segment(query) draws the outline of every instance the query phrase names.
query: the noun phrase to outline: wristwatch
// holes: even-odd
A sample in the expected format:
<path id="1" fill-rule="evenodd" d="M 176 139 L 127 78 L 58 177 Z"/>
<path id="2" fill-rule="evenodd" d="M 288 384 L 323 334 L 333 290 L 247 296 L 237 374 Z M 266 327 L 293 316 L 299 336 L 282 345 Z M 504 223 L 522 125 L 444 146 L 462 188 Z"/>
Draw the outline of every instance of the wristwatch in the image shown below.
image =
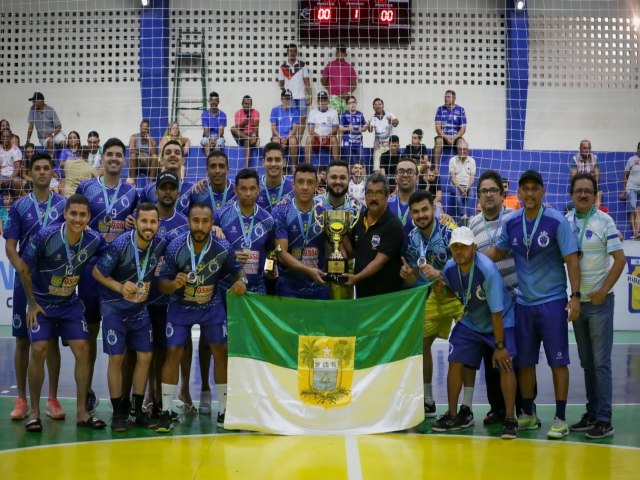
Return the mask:
<path id="1" fill-rule="evenodd" d="M 577 297 L 579 299 L 581 299 L 581 292 L 579 291 L 575 291 L 577 292 L 573 292 L 570 294 L 570 298 Z"/>
<path id="2" fill-rule="evenodd" d="M 499 341 L 494 344 L 495 349 L 500 350 L 504 348 L 504 342 L 502 341 Z"/>
<path id="3" fill-rule="evenodd" d="M 248 281 L 247 277 L 243 277 L 245 276 L 241 277 L 240 276 L 239 281 L 240 281 L 246 285 L 248 285 Z"/>

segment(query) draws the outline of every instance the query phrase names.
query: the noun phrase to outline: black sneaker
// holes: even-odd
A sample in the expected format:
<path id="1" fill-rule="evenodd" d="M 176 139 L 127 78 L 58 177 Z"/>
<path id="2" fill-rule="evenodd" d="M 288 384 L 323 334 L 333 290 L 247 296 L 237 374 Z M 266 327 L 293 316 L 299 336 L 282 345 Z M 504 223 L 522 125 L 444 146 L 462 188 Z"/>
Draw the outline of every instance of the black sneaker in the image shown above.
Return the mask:
<path id="1" fill-rule="evenodd" d="M 459 420 L 458 415 L 453 415 L 448 411 L 443 415 L 431 426 L 431 430 L 438 432 L 455 431 L 461 429 L 460 418 Z"/>
<path id="2" fill-rule="evenodd" d="M 434 401 L 428 403 L 424 403 L 425 418 L 434 418 L 437 416 L 436 411 L 436 405 Z"/>
<path id="3" fill-rule="evenodd" d="M 90 415 L 94 414 L 96 409 L 99 404 L 99 400 L 96 396 L 94 391 L 91 388 L 87 394 L 87 395 L 85 408 Z"/>
<path id="4" fill-rule="evenodd" d="M 121 433 L 127 431 L 127 420 L 125 416 L 121 414 L 114 414 L 111 420 L 111 430 L 115 432 Z"/>
<path id="5" fill-rule="evenodd" d="M 171 418 L 172 422 L 174 422 L 179 423 L 180 417 L 179 413 L 178 413 L 174 411 L 170 411 Z"/>
<path id="6" fill-rule="evenodd" d="M 585 437 L 589 439 L 599 439 L 608 437 L 613 436 L 615 432 L 613 426 L 609 423 L 602 421 L 596 421 L 592 429 L 586 433 Z"/>
<path id="7" fill-rule="evenodd" d="M 518 426 L 518 420 L 512 417 L 510 417 L 505 419 L 501 436 L 502 439 L 508 439 L 508 440 L 517 438 Z"/>
<path id="8" fill-rule="evenodd" d="M 492 410 L 488 412 L 483 420 L 483 424 L 486 426 L 504 423 L 506 419 L 506 415 L 504 411 L 494 411 Z"/>
<path id="9" fill-rule="evenodd" d="M 166 433 L 170 432 L 173 428 L 173 422 L 169 411 L 163 411 L 160 415 L 156 426 L 155 431 L 159 433 Z"/>
<path id="10" fill-rule="evenodd" d="M 459 411 L 457 415 L 459 423 L 461 428 L 466 428 L 470 427 L 474 425 L 474 416 L 470 408 L 465 405 L 461 405 Z"/>
<path id="11" fill-rule="evenodd" d="M 153 429 L 158 425 L 158 421 L 150 418 L 145 412 L 139 412 L 133 415 L 133 424 L 144 428 Z"/>
<path id="12" fill-rule="evenodd" d="M 218 427 L 223 428 L 224 428 L 225 416 L 225 412 L 221 413 L 218 413 L 216 423 Z"/>
<path id="13" fill-rule="evenodd" d="M 580 421 L 570 426 L 570 430 L 574 432 L 587 432 L 593 429 L 595 425 L 595 420 L 590 417 L 588 413 L 584 413 L 581 417 Z"/>

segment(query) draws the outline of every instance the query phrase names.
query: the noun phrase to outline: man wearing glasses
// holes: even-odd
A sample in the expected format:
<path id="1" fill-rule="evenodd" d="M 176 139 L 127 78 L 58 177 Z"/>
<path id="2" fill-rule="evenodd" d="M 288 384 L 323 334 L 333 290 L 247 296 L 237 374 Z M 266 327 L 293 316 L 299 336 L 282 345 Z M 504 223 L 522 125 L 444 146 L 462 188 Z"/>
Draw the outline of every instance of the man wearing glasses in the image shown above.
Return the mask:
<path id="1" fill-rule="evenodd" d="M 388 205 L 389 210 L 401 220 L 405 238 L 415 226 L 409 215 L 409 198 L 416 189 L 416 185 L 418 180 L 418 170 L 415 161 L 409 157 L 402 157 L 399 162 L 396 171 L 396 193 L 389 198 Z"/>

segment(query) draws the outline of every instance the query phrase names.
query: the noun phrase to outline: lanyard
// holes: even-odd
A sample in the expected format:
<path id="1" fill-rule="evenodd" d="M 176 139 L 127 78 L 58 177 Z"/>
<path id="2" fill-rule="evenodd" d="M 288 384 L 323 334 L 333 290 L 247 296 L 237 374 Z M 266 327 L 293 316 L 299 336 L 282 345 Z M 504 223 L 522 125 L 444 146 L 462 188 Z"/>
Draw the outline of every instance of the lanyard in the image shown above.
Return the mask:
<path id="1" fill-rule="evenodd" d="M 489 246 L 495 245 L 497 233 L 499 231 L 502 220 L 503 215 L 505 211 L 505 207 L 503 207 L 500 212 L 498 218 L 496 227 L 493 231 L 493 235 L 490 226 L 486 219 L 484 215 L 482 216 L 485 230 L 487 234 L 489 241 Z"/>
<path id="2" fill-rule="evenodd" d="M 44 228 L 47 224 L 47 220 L 49 217 L 51 205 L 53 194 L 50 192 L 47 200 L 45 209 L 44 211 L 40 209 L 39 204 L 36 199 L 34 194 L 30 193 L 29 195 L 36 210 L 37 214 L 36 218 L 40 227 Z"/>
<path id="3" fill-rule="evenodd" d="M 592 206 L 588 212 L 584 215 L 583 226 L 582 230 L 577 224 L 578 212 L 574 209 L 574 216 L 573 220 L 574 230 L 574 234 L 576 234 L 578 242 L 578 250 L 581 254 L 582 250 L 582 245 L 589 221 L 596 211 L 596 207 Z"/>
<path id="4" fill-rule="evenodd" d="M 397 216 L 401 221 L 403 226 L 406 226 L 408 214 L 409 214 L 409 206 L 407 206 L 407 208 L 404 214 L 404 216 L 401 212 L 401 210 L 400 199 L 398 195 L 397 199 L 396 208 L 397 212 Z"/>
<path id="5" fill-rule="evenodd" d="M 131 241 L 133 246 L 135 258 L 136 267 L 137 275 L 137 284 L 138 288 L 142 288 L 144 285 L 144 279 L 148 263 L 148 261 L 151 249 L 151 243 L 147 248 L 146 256 L 141 266 L 140 262 L 140 258 L 137 243 L 134 238 L 135 229 L 131 231 Z"/>
<path id="6" fill-rule="evenodd" d="M 298 221 L 305 246 L 309 243 L 309 236 L 313 222 L 312 223 L 313 217 L 311 210 L 308 214 L 308 219 L 306 224 L 302 221 L 302 217 L 301 212 L 297 206 L 294 199 L 293 205 L 296 211 Z"/>
<path id="7" fill-rule="evenodd" d="M 74 274 L 74 270 L 75 268 L 73 264 L 70 247 L 66 235 L 66 221 L 61 225 L 60 232 L 65 248 L 68 263 L 68 267 L 66 269 L 65 276 L 69 276 Z M 81 233 L 80 239 L 77 244 L 79 249 L 82 243 L 83 237 L 83 233 Z"/>
<path id="8" fill-rule="evenodd" d="M 342 207 L 334 207 L 330 202 L 328 193 L 324 193 L 323 198 L 324 206 L 329 210 L 340 210 L 347 211 L 349 208 L 349 204 L 348 197 L 345 193 L 344 197 L 344 201 Z"/>
<path id="9" fill-rule="evenodd" d="M 285 180 L 284 176 L 282 179 L 278 190 L 278 194 L 274 201 L 272 201 L 272 197 L 270 195 L 269 190 L 266 184 L 265 176 L 263 175 L 261 179 L 261 186 L 264 190 L 270 207 L 272 208 L 280 202 L 282 197 Z"/>
<path id="10" fill-rule="evenodd" d="M 420 257 L 418 258 L 417 265 L 421 267 L 427 264 L 426 254 L 429 246 L 437 228 L 437 219 L 434 218 L 432 224 L 432 229 L 428 240 L 425 242 L 424 236 L 421 233 L 420 238 L 421 239 L 420 246 Z"/>
<path id="11" fill-rule="evenodd" d="M 217 213 L 221 208 L 225 206 L 227 199 L 227 195 L 230 187 L 230 183 L 228 182 L 226 183 L 224 191 L 222 195 L 222 201 L 219 205 L 215 200 L 215 195 L 220 195 L 213 192 L 211 184 L 209 183 L 208 189 L 212 207 Z"/>
<path id="12" fill-rule="evenodd" d="M 528 261 L 533 238 L 537 230 L 544 209 L 541 205 L 537 214 L 531 235 L 527 235 L 527 231 L 525 214 L 525 210 L 523 208 L 522 216 L 523 238 L 523 243 L 525 244 L 527 252 L 527 259 Z"/>
<path id="13" fill-rule="evenodd" d="M 107 214 L 111 213 L 111 215 L 115 215 L 115 212 L 112 211 L 113 207 L 118 199 L 118 194 L 122 183 L 119 179 L 117 186 L 114 188 L 116 189 L 113 195 L 109 199 L 106 186 L 104 182 L 104 177 L 100 178 L 99 183 L 102 189 L 105 205 L 105 211 Z"/>
<path id="14" fill-rule="evenodd" d="M 238 202 L 236 202 L 235 206 L 239 222 L 241 226 L 241 231 L 243 239 L 241 246 L 244 249 L 250 249 L 252 244 L 251 237 L 252 232 L 256 215 L 258 210 L 256 205 L 253 212 L 249 226 L 247 227 L 244 222 L 244 217 L 239 207 Z"/>
<path id="15" fill-rule="evenodd" d="M 463 305 L 463 310 L 464 314 L 468 313 L 468 303 L 471 296 L 471 292 L 474 273 L 475 267 L 475 254 L 470 271 L 468 277 L 468 284 L 466 290 L 467 291 L 463 291 L 462 297 Z M 464 284 L 462 279 L 462 275 L 461 271 L 459 267 L 457 267 L 457 271 L 461 287 L 464 290 Z"/>
<path id="16" fill-rule="evenodd" d="M 203 259 L 206 254 L 210 248 L 212 242 L 211 239 L 211 235 L 209 235 L 208 241 L 200 253 L 198 259 L 197 264 L 195 257 L 195 249 L 192 240 L 191 235 L 189 235 L 187 243 L 190 255 L 192 269 L 188 276 L 189 276 L 189 281 L 195 281 Z"/>

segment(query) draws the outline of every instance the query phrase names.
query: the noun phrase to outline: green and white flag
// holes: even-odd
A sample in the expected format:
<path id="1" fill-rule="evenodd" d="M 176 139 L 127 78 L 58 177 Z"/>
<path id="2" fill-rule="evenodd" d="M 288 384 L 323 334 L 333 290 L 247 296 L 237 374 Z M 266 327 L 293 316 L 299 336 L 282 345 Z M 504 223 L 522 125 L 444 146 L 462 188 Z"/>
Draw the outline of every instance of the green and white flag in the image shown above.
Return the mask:
<path id="1" fill-rule="evenodd" d="M 416 426 L 424 420 L 422 367 L 423 323 L 426 287 L 356 300 L 313 301 L 251 294 L 228 296 L 228 403 L 224 428 L 252 430 L 280 434 L 377 433 L 401 430 Z"/>

